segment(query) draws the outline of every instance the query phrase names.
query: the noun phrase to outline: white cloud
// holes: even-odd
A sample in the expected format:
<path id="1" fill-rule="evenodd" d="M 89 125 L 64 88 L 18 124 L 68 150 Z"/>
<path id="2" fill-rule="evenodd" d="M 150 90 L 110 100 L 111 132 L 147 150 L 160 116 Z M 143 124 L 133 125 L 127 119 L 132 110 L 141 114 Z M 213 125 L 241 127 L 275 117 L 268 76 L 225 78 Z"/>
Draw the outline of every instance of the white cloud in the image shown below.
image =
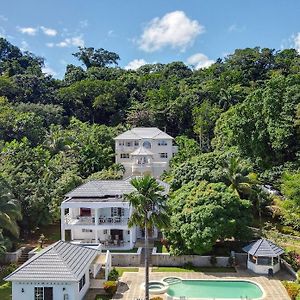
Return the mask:
<path id="1" fill-rule="evenodd" d="M 43 32 L 45 35 L 50 36 L 55 36 L 57 35 L 57 31 L 55 29 L 49 28 L 42 26 L 40 26 L 40 28 Z"/>
<path id="2" fill-rule="evenodd" d="M 80 29 L 81 28 L 85 28 L 89 26 L 88 20 L 83 20 L 79 22 Z"/>
<path id="3" fill-rule="evenodd" d="M 36 35 L 36 34 L 38 30 L 38 28 L 28 27 L 18 27 L 18 31 L 19 31 L 23 34 L 27 34 L 32 36 Z"/>
<path id="4" fill-rule="evenodd" d="M 201 53 L 196 53 L 188 58 L 187 61 L 188 64 L 193 66 L 196 69 L 206 68 L 213 64 L 214 62 L 215 61 L 211 60 L 205 55 Z"/>
<path id="5" fill-rule="evenodd" d="M 143 59 L 134 59 L 134 60 L 128 63 L 124 68 L 127 70 L 135 70 L 148 63 Z"/>
<path id="6" fill-rule="evenodd" d="M 8 22 L 8 18 L 3 15 L 0 15 L 0 21 L 6 22 L 7 20 Z"/>
<path id="7" fill-rule="evenodd" d="M 56 76 L 57 74 L 50 66 L 46 64 L 45 67 L 42 68 L 42 72 L 48 75 Z"/>
<path id="8" fill-rule="evenodd" d="M 205 31 L 204 27 L 196 20 L 192 20 L 187 17 L 183 11 L 173 11 L 175 12 L 168 13 L 161 18 L 155 18 L 148 24 L 143 33 L 139 41 L 140 48 L 145 51 L 150 52 L 156 51 L 164 47 L 169 46 L 173 48 L 178 48 L 182 51 L 185 51 L 186 48 L 192 44 L 197 36 Z"/>
<path id="9" fill-rule="evenodd" d="M 76 47 L 83 47 L 84 45 L 85 44 L 82 36 L 76 36 L 74 37 L 66 38 L 62 41 L 58 43 L 46 43 L 46 46 L 52 48 L 56 46 L 62 48 L 75 46 Z"/>
<path id="10" fill-rule="evenodd" d="M 29 45 L 24 39 L 21 43 L 20 49 L 22 50 L 20 51 L 28 51 L 29 49 Z"/>
<path id="11" fill-rule="evenodd" d="M 294 44 L 293 46 L 298 52 L 300 55 L 300 32 L 297 33 L 297 34 L 293 36 L 293 44 Z"/>
<path id="12" fill-rule="evenodd" d="M 236 25 L 238 24 L 233 24 L 229 26 L 227 30 L 231 33 L 232 32 L 243 32 L 246 28 L 245 26 L 241 26 L 243 27 Z"/>

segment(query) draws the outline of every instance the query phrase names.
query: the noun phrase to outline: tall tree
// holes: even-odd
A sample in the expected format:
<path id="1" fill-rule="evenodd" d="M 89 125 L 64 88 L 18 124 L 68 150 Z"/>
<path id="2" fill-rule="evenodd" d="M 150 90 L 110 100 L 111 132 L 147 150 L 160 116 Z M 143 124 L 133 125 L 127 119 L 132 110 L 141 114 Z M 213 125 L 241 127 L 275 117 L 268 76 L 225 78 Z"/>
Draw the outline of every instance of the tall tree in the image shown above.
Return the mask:
<path id="1" fill-rule="evenodd" d="M 93 47 L 79 47 L 79 51 L 73 54 L 77 59 L 83 63 L 86 67 L 88 69 L 91 67 L 106 67 L 113 64 L 118 66 L 118 60 L 121 60 L 120 59 L 119 55 L 113 52 L 111 52 L 102 48 L 98 49 L 94 49 Z"/>
<path id="2" fill-rule="evenodd" d="M 19 227 L 17 223 L 17 221 L 21 219 L 21 210 L 20 206 L 18 202 L 13 196 L 6 181 L 3 177 L 4 176 L 0 176 L 0 233 L 2 236 L 2 231 L 5 230 L 11 233 L 13 236 L 18 237 L 19 235 Z"/>
<path id="3" fill-rule="evenodd" d="M 133 212 L 128 222 L 129 227 L 138 226 L 145 229 L 145 300 L 149 300 L 149 268 L 148 257 L 149 253 L 148 244 L 148 231 L 152 230 L 153 226 L 160 228 L 164 228 L 168 227 L 168 216 L 166 198 L 166 194 L 164 193 L 164 189 L 156 180 L 156 179 L 150 176 L 143 177 L 138 177 L 131 180 L 131 184 L 135 189 L 135 191 L 125 196 L 133 208 Z"/>

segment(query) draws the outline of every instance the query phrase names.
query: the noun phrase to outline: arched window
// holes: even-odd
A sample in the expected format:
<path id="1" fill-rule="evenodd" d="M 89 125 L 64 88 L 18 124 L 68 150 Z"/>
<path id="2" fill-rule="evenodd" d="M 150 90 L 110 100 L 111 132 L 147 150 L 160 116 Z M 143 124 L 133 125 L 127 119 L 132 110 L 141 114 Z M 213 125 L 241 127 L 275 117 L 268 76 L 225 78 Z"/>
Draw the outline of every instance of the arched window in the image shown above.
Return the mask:
<path id="1" fill-rule="evenodd" d="M 143 143 L 143 147 L 145 147 L 147 149 L 151 149 L 151 143 L 148 141 L 144 141 Z"/>

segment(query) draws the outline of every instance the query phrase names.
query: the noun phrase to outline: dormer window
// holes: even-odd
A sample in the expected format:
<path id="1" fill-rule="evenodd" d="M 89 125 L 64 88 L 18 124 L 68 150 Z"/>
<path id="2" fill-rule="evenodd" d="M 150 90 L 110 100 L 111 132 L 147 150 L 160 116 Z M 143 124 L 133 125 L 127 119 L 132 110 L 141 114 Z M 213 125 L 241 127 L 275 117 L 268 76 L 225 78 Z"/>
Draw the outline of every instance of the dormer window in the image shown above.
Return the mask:
<path id="1" fill-rule="evenodd" d="M 148 141 L 144 141 L 143 143 L 143 147 L 147 149 L 151 149 L 151 143 Z"/>
<path id="2" fill-rule="evenodd" d="M 158 146 L 167 146 L 167 141 L 163 140 L 159 140 L 158 142 Z"/>
<path id="3" fill-rule="evenodd" d="M 132 143 L 130 142 L 126 142 L 126 146 L 129 147 L 133 146 L 132 145 Z"/>

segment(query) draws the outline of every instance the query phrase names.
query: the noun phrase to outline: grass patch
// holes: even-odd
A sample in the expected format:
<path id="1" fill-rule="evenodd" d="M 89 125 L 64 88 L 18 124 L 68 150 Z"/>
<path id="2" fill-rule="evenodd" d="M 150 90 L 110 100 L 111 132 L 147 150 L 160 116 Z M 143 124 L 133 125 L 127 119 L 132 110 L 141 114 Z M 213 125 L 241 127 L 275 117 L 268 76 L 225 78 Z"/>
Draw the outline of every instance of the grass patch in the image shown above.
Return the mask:
<path id="1" fill-rule="evenodd" d="M 154 243 L 154 247 L 158 248 L 157 249 L 157 253 L 168 253 L 167 248 L 163 245 L 162 245 L 160 241 L 155 241 Z"/>
<path id="2" fill-rule="evenodd" d="M 11 300 L 12 298 L 12 294 L 11 283 L 9 282 L 2 282 L 4 281 L 0 282 L 0 299 L 3 300 Z"/>
<path id="3" fill-rule="evenodd" d="M 194 272 L 213 273 L 223 273 L 221 272 L 229 273 L 233 273 L 237 271 L 233 268 L 229 267 L 192 267 L 188 268 L 182 267 L 153 267 L 152 270 L 152 272 Z"/>
<path id="4" fill-rule="evenodd" d="M 95 300 L 108 300 L 112 299 L 111 296 L 105 295 L 96 295 L 96 296 Z"/>
<path id="5" fill-rule="evenodd" d="M 137 253 L 138 248 L 132 248 L 134 249 L 126 250 L 108 250 L 112 253 Z"/>
<path id="6" fill-rule="evenodd" d="M 139 268 L 131 267 L 132 268 L 128 267 L 118 267 L 114 268 L 118 271 L 120 277 L 121 276 L 122 276 L 124 272 L 138 272 L 139 270 Z"/>

